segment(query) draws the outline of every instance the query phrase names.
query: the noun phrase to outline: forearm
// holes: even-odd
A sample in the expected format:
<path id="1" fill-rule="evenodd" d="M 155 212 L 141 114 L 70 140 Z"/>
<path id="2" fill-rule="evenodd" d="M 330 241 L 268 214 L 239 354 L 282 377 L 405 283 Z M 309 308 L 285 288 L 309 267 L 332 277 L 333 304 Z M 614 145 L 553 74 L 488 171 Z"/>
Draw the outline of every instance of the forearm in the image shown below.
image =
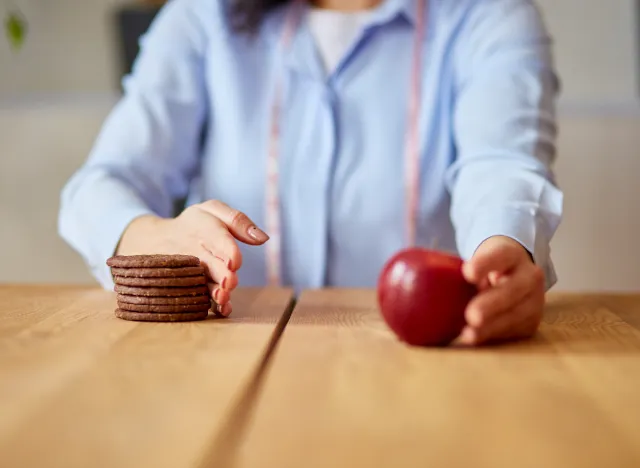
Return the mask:
<path id="1" fill-rule="evenodd" d="M 105 261 L 117 251 L 124 252 L 134 251 L 143 245 L 145 236 L 153 232 L 144 227 L 150 217 L 172 218 L 174 200 L 185 197 L 199 160 L 200 136 L 207 112 L 203 67 L 203 53 L 207 40 L 207 32 L 199 19 L 211 13 L 210 2 L 170 2 L 156 18 L 146 35 L 132 73 L 124 80 L 125 94 L 106 120 L 87 162 L 74 176 L 63 191 L 59 223 L 60 235 L 81 254 L 102 286 L 111 287 L 112 280 Z"/>
<path id="2" fill-rule="evenodd" d="M 563 197 L 553 180 L 552 165 L 555 159 L 557 128 L 554 105 L 560 86 L 554 68 L 550 37 L 534 4 L 526 0 L 511 0 L 503 2 L 477 2 L 464 27 L 456 53 L 457 63 L 457 93 L 453 122 L 457 157 L 448 174 L 449 189 L 452 197 L 451 216 L 456 232 L 458 247 L 464 257 L 469 258 L 483 241 L 492 236 L 507 236 L 517 241 L 530 252 L 535 261 L 545 272 L 547 289 L 556 282 L 556 277 L 550 259 L 549 244 L 561 220 Z"/>
<path id="3" fill-rule="evenodd" d="M 63 190 L 59 219 L 59 232 L 62 238 L 82 256 L 96 278 L 103 287 L 110 288 L 112 284 L 111 276 L 105 263 L 108 258 L 114 254 L 123 232 L 137 218 L 154 214 L 147 204 L 130 186 L 100 170 L 83 169 L 76 174 Z"/>

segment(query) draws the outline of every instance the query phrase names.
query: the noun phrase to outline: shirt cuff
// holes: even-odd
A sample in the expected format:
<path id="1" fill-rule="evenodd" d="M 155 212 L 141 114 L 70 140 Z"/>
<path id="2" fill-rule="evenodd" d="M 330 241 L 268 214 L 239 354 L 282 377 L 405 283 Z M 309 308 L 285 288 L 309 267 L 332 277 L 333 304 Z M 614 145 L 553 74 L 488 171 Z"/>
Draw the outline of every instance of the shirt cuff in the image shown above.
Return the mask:
<path id="1" fill-rule="evenodd" d="M 521 244 L 532 256 L 535 263 L 543 270 L 545 278 L 545 289 L 549 290 L 557 281 L 556 271 L 550 257 L 550 237 L 545 231 L 544 222 L 538 218 L 535 210 L 505 209 L 487 214 L 475 216 L 467 229 L 457 233 L 457 241 L 461 257 L 465 260 L 469 260 L 481 244 L 490 237 L 499 236 L 509 237 Z"/>

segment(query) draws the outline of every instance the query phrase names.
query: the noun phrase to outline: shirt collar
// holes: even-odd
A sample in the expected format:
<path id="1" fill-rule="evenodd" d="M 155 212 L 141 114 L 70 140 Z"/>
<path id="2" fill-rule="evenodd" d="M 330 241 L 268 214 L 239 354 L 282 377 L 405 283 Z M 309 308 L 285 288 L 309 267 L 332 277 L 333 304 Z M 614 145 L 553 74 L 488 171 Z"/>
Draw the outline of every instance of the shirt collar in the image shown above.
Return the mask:
<path id="1" fill-rule="evenodd" d="M 413 25 L 417 24 L 416 23 L 417 6 L 416 1 L 426 1 L 424 0 L 385 0 L 375 11 L 372 18 L 373 22 L 381 24 L 391 21 L 398 17 L 402 17 Z"/>
<path id="2" fill-rule="evenodd" d="M 424 1 L 429 2 L 429 0 L 384 0 L 373 12 L 370 22 L 372 24 L 384 24 L 390 22 L 399 17 L 403 18 L 413 26 L 416 24 L 417 16 L 417 1 Z M 275 15 L 268 23 L 267 28 L 272 39 L 279 39 L 281 34 L 281 30 L 284 24 L 287 12 L 294 0 L 291 2 L 276 8 Z"/>
<path id="3" fill-rule="evenodd" d="M 286 55 L 285 62 L 291 67 L 319 77 L 324 75 L 319 59 L 313 55 L 315 50 L 310 32 L 305 28 L 299 26 L 294 34 L 290 51 Z M 429 0 L 384 0 L 378 7 L 374 9 L 368 23 L 369 26 L 389 24 L 397 19 L 405 21 L 412 26 L 416 26 L 418 1 L 425 1 L 428 5 Z M 269 30 L 268 36 L 272 44 L 280 40 L 282 33 L 288 9 L 292 4 L 285 4 L 279 8 L 267 26 Z M 309 8 L 308 2 L 303 8 L 302 15 L 305 15 L 305 8 Z"/>

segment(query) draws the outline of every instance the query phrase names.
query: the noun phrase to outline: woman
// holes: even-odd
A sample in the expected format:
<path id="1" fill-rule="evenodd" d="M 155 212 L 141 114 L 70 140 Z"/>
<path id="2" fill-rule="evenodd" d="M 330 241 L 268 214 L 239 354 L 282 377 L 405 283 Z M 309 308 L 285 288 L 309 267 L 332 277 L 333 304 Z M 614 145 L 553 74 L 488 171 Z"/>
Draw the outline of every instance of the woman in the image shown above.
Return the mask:
<path id="1" fill-rule="evenodd" d="M 132 74 L 125 80 L 125 95 L 109 117 L 88 160 L 63 190 L 60 220 L 61 235 L 82 254 L 103 286 L 113 286 L 105 259 L 117 254 L 184 253 L 199 256 L 207 268 L 213 297 L 225 315 L 231 314 L 231 296 L 236 285 L 284 284 L 297 288 L 374 286 L 381 267 L 394 252 L 413 243 L 455 252 L 465 259 L 464 275 L 483 291 L 467 308 L 468 325 L 460 339 L 469 344 L 531 336 L 540 322 L 545 290 L 556 281 L 548 247 L 561 218 L 562 194 L 554 185 L 551 168 L 555 153 L 554 107 L 558 86 L 553 67 L 550 41 L 535 6 L 528 0 L 429 0 L 271 1 L 173 0 L 164 8 L 146 36 Z M 175 217 L 175 201 L 185 198 L 187 208 Z"/>

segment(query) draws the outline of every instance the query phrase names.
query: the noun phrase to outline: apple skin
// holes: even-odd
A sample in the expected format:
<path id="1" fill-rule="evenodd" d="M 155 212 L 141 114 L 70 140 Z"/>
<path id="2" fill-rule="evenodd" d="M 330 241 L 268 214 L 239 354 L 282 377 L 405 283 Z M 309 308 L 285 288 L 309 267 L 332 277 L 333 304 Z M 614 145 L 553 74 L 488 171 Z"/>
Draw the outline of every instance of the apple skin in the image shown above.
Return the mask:
<path id="1" fill-rule="evenodd" d="M 419 346 L 447 346 L 460 334 L 465 325 L 465 310 L 469 302 L 477 293 L 477 288 L 465 280 L 462 273 L 463 260 L 456 256 L 441 252 L 420 248 L 408 248 L 397 253 L 384 266 L 379 277 L 377 290 L 379 306 L 384 320 L 399 339 L 410 345 Z"/>

